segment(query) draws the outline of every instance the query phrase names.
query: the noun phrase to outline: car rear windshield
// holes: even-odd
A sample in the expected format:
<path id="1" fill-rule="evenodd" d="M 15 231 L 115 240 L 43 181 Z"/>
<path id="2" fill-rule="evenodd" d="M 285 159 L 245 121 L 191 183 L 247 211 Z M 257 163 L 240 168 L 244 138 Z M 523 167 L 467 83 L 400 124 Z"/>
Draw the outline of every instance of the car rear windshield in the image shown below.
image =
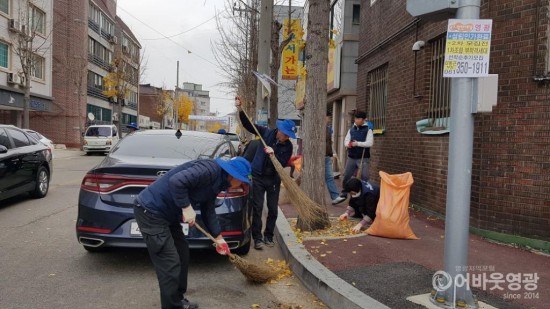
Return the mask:
<path id="1" fill-rule="evenodd" d="M 179 139 L 172 135 L 130 135 L 121 140 L 121 141 L 112 152 L 113 155 L 119 155 L 156 158 L 191 159 L 192 160 L 202 158 L 216 158 L 222 156 L 229 155 L 230 152 L 228 143 L 215 139 L 209 139 L 202 136 L 183 136 Z"/>
<path id="2" fill-rule="evenodd" d="M 109 127 L 89 127 L 87 131 L 86 132 L 86 136 L 93 136 L 110 137 L 111 135 L 111 128 Z"/>

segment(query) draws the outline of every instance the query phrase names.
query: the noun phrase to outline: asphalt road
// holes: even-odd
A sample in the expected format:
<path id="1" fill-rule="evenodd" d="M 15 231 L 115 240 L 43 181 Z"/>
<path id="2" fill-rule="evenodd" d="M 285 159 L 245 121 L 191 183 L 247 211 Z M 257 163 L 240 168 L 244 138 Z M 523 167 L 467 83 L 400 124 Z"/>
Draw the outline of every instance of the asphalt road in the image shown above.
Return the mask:
<path id="1" fill-rule="evenodd" d="M 160 304 L 157 279 L 145 249 L 120 249 L 97 253 L 87 253 L 77 241 L 75 235 L 76 207 L 80 183 L 87 170 L 100 162 L 103 156 L 85 156 L 81 151 L 67 150 L 56 150 L 53 177 L 48 195 L 42 199 L 33 199 L 23 196 L 0 202 L 0 308 L 160 308 Z M 248 283 L 237 269 L 225 257 L 219 256 L 213 251 L 191 251 L 188 298 L 200 304 L 200 308 L 251 308 L 253 304 L 259 304 L 261 308 L 324 308 L 314 296 L 302 286 L 297 278 L 290 277 L 273 284 L 255 285 Z M 269 257 L 278 260 L 284 259 L 276 246 L 268 250 L 258 251 L 252 249 L 245 259 L 255 263 L 261 263 Z"/>

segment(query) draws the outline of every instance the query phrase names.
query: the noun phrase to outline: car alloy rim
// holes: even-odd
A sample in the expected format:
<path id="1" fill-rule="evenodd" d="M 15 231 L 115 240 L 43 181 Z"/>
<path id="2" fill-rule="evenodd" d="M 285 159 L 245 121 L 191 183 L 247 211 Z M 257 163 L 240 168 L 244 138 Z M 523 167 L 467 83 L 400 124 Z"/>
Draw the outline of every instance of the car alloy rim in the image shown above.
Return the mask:
<path id="1" fill-rule="evenodd" d="M 48 177 L 46 171 L 42 170 L 39 175 L 39 188 L 41 193 L 43 194 L 47 191 L 48 185 Z"/>

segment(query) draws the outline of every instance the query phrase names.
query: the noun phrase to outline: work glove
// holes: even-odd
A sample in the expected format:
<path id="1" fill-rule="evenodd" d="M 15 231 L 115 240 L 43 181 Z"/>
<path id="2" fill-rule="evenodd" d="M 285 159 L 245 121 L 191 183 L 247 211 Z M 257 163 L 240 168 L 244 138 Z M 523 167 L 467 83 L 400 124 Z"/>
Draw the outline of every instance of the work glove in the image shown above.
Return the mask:
<path id="1" fill-rule="evenodd" d="M 191 226 L 193 226 L 195 222 L 196 217 L 196 213 L 191 205 L 188 206 L 182 209 L 183 218 L 183 222 L 187 223 Z"/>
<path id="2" fill-rule="evenodd" d="M 342 221 L 348 220 L 349 216 L 353 216 L 355 214 L 355 210 L 352 207 L 348 206 L 347 207 L 345 213 L 339 216 L 339 220 Z"/>
<path id="3" fill-rule="evenodd" d="M 230 255 L 230 253 L 231 253 L 227 243 L 225 241 L 221 235 L 216 238 L 216 241 L 214 245 L 215 245 L 217 253 L 221 255 Z"/>
<path id="4" fill-rule="evenodd" d="M 371 218 L 369 216 L 365 215 L 364 215 L 362 220 L 350 230 L 353 233 L 358 233 L 368 225 L 373 222 Z"/>
<path id="5" fill-rule="evenodd" d="M 352 148 L 353 146 L 353 142 L 355 141 L 350 141 L 347 146 L 347 148 Z"/>
<path id="6" fill-rule="evenodd" d="M 269 147 L 266 147 L 264 148 L 264 152 L 269 155 L 272 155 L 274 152 L 273 148 L 268 146 Z"/>

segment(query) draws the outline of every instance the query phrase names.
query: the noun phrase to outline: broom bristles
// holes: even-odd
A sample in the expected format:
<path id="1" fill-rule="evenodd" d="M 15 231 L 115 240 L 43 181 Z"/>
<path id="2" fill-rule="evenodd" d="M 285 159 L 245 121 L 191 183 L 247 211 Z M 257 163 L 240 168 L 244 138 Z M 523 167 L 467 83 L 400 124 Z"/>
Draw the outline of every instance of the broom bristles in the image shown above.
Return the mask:
<path id="1" fill-rule="evenodd" d="M 234 254 L 230 255 L 230 260 L 248 280 L 257 283 L 264 283 L 276 277 L 278 273 L 276 270 L 270 267 L 253 264 L 249 262 L 237 255 Z"/>
<path id="2" fill-rule="evenodd" d="M 274 156 L 269 156 L 283 183 L 290 197 L 290 202 L 294 205 L 300 219 L 305 224 L 303 225 L 311 228 L 317 223 L 322 222 L 325 226 L 330 224 L 326 211 L 318 204 L 312 200 L 300 189 L 298 185 L 284 170 L 284 169 L 278 160 Z"/>

